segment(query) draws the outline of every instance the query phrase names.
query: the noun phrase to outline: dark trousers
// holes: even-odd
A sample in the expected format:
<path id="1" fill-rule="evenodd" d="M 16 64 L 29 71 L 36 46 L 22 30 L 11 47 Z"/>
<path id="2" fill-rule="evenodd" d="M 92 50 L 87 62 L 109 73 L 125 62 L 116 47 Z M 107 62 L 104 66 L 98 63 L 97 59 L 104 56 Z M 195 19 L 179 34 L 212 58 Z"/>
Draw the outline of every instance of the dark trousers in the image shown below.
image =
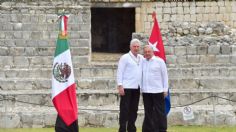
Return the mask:
<path id="1" fill-rule="evenodd" d="M 136 132 L 136 129 L 135 122 L 137 118 L 137 114 L 139 101 L 140 95 L 140 90 L 138 89 L 125 89 L 125 95 L 123 96 L 119 96 L 121 97 L 120 102 L 120 108 L 119 123 L 120 125 L 119 132 L 127 132 L 125 131 L 132 132 Z"/>
<path id="2" fill-rule="evenodd" d="M 143 93 L 144 108 L 145 114 L 144 120 L 142 128 L 142 132 L 166 132 L 167 128 L 167 118 L 165 114 L 165 104 L 164 97 L 163 93 Z"/>
<path id="3" fill-rule="evenodd" d="M 69 126 L 67 126 L 64 122 L 60 117 L 61 116 L 57 116 L 55 128 L 55 132 L 79 132 L 78 121 L 77 119 L 75 122 L 74 122 Z"/>

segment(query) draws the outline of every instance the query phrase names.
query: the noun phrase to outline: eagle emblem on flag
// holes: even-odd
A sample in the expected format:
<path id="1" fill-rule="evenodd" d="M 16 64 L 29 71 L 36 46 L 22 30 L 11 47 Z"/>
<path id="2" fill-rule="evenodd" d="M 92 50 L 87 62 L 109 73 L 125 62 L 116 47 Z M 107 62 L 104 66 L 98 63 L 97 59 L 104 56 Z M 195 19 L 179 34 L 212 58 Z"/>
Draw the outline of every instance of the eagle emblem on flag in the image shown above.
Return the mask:
<path id="1" fill-rule="evenodd" d="M 62 83 L 67 82 L 69 77 L 71 74 L 71 68 L 67 63 L 63 63 L 59 64 L 60 63 L 55 63 L 55 64 L 53 68 L 53 75 L 56 80 Z"/>

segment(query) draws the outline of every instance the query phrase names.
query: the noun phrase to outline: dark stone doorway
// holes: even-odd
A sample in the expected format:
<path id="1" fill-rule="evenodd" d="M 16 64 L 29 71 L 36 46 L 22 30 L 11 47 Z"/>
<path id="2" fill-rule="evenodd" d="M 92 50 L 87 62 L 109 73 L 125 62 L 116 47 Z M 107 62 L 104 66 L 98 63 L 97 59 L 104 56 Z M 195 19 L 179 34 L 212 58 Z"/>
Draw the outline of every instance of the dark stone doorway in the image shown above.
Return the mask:
<path id="1" fill-rule="evenodd" d="M 118 53 L 124 53 L 129 51 L 129 45 L 130 41 L 132 38 L 132 33 L 135 32 L 135 8 L 91 8 L 91 20 L 92 26 L 91 30 L 92 36 L 92 52 L 97 52 Z"/>

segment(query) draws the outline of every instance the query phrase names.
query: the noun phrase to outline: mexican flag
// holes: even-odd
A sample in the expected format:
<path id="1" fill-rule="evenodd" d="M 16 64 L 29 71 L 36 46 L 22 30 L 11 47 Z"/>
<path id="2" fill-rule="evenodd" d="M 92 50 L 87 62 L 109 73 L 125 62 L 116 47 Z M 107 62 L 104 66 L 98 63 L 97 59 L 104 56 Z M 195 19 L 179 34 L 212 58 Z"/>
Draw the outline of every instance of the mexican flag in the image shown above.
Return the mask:
<path id="1" fill-rule="evenodd" d="M 67 40 L 67 24 L 68 16 L 64 15 L 63 15 L 59 17 L 60 21 L 60 33 L 59 33 L 54 56 L 53 69 L 52 74 L 53 72 L 52 79 L 52 101 L 58 113 L 58 118 L 59 118 L 64 122 L 66 126 L 68 126 L 72 125 L 76 120 L 76 123 L 78 118 L 77 114 L 78 112 L 77 108 L 76 93 L 76 86 L 74 76 L 73 68 L 72 64 L 71 55 L 69 47 Z M 56 125 L 57 127 L 57 122 Z"/>
<path id="2" fill-rule="evenodd" d="M 154 23 L 151 34 L 149 38 L 149 45 L 152 46 L 154 53 L 154 55 L 159 57 L 165 61 L 166 63 L 166 59 L 164 46 L 161 33 L 160 30 L 156 16 L 156 14 L 157 13 L 153 12 L 152 16 L 154 20 Z M 169 96 L 165 97 L 165 112 L 167 116 L 171 108 L 170 96 L 169 89 L 168 91 L 168 95 Z"/>

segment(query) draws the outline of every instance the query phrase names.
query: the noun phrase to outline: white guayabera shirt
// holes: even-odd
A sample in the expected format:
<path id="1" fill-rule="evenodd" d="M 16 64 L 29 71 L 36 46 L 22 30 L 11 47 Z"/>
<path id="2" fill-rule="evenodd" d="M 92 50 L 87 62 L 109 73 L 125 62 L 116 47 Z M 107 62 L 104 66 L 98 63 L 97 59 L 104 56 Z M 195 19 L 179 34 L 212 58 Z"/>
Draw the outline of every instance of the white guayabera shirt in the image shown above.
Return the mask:
<path id="1" fill-rule="evenodd" d="M 168 90 L 168 77 L 166 65 L 164 61 L 161 58 L 154 56 L 149 60 L 145 59 L 142 62 L 142 72 L 143 76 L 142 79 L 141 92 L 146 93 L 158 93 L 167 92 Z"/>
<path id="2" fill-rule="evenodd" d="M 137 57 L 134 56 L 131 51 L 130 52 L 125 54 L 120 58 L 117 71 L 117 84 L 123 86 L 123 88 L 128 89 L 138 89 L 141 83 L 142 71 L 141 73 L 142 68 L 141 67 L 141 63 L 143 59 L 143 56 L 139 54 L 138 53 Z"/>

